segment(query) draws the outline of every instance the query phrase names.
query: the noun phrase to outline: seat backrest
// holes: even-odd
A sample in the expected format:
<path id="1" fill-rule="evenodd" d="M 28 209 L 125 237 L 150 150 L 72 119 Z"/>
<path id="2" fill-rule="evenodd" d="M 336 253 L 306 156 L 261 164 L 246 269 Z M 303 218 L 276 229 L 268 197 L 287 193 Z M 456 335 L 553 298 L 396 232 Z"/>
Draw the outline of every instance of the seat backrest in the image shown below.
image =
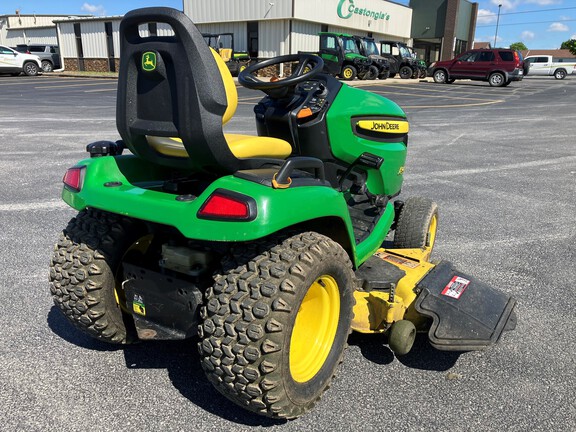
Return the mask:
<path id="1" fill-rule="evenodd" d="M 117 128 L 127 147 L 136 155 L 156 163 L 181 169 L 228 173 L 237 171 L 239 162 L 230 151 L 222 130 L 222 124 L 232 116 L 236 108 L 237 100 L 235 85 L 224 62 L 206 43 L 200 32 L 186 15 L 175 9 L 160 7 L 133 10 L 125 15 L 120 26 L 120 38 L 121 56 L 119 74 L 117 104 Z M 148 143 L 146 136 L 177 137 L 181 139 L 190 158 L 176 158 L 158 153 Z M 142 36 L 138 27 L 150 23 L 168 24 L 174 32 L 174 36 Z"/>

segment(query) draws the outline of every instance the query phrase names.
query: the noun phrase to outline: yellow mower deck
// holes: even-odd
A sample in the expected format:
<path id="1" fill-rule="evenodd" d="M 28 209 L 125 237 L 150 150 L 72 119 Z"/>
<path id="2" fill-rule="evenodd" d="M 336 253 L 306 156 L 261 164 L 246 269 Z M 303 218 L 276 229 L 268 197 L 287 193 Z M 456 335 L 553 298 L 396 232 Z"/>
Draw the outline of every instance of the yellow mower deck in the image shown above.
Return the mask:
<path id="1" fill-rule="evenodd" d="M 431 248 L 422 249 L 380 249 L 367 263 L 368 269 L 360 268 L 356 273 L 363 288 L 354 292 L 356 302 L 352 324 L 352 329 L 362 333 L 383 333 L 393 328 L 393 324 L 404 320 L 412 322 L 417 329 L 428 330 L 430 344 L 440 350 L 465 351 L 483 349 L 498 341 L 503 331 L 515 329 L 516 317 L 514 313 L 515 299 L 499 289 L 495 289 L 471 276 L 455 269 L 451 263 L 444 261 L 433 264 L 429 262 Z"/>
<path id="2" fill-rule="evenodd" d="M 376 252 L 375 256 L 405 272 L 405 276 L 400 279 L 395 287 L 393 295 L 389 292 L 379 290 L 363 291 L 355 291 L 354 295 L 356 302 L 352 324 L 352 330 L 363 333 L 381 333 L 386 331 L 392 323 L 408 318 L 407 313 L 409 306 L 413 303 L 417 296 L 415 288 L 419 281 L 435 267 L 428 261 L 431 253 L 431 248 L 419 249 L 387 249 L 381 248 Z"/>

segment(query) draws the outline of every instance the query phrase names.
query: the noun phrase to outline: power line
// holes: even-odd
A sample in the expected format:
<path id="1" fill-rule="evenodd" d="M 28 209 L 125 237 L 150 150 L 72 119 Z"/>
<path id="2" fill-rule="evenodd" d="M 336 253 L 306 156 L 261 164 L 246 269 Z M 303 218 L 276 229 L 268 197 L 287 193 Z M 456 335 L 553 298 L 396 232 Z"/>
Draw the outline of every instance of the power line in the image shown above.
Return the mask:
<path id="1" fill-rule="evenodd" d="M 560 11 L 572 9 L 576 9 L 576 7 L 567 7 L 563 8 L 541 9 L 539 10 L 527 11 L 509 12 L 501 13 L 500 16 L 507 15 L 513 15 L 531 13 L 538 13 L 556 11 Z M 497 13 L 491 13 L 493 14 L 487 14 L 481 16 L 483 17 L 493 17 L 497 16 Z"/>
<path id="2" fill-rule="evenodd" d="M 558 23 L 560 23 L 571 22 L 576 21 L 576 19 L 566 19 L 564 20 L 540 21 L 541 22 L 525 22 L 517 23 L 503 24 L 499 24 L 500 27 L 505 26 L 523 25 L 534 24 Z M 484 25 L 479 25 L 475 26 L 478 28 L 483 27 L 494 27 L 497 25 L 495 24 L 488 24 Z"/>

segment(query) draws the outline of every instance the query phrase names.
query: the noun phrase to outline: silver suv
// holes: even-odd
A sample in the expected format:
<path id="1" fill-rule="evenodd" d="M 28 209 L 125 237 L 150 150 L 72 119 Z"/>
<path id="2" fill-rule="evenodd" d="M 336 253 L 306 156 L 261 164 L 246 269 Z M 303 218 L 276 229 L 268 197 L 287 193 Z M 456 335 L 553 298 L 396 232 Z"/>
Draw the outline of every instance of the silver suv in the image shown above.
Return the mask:
<path id="1" fill-rule="evenodd" d="M 36 55 L 41 59 L 41 67 L 44 72 L 51 72 L 55 69 L 60 69 L 61 67 L 59 49 L 58 45 L 46 44 L 21 44 L 16 46 L 16 50 L 22 53 L 26 53 Z"/>
<path id="2" fill-rule="evenodd" d="M 0 73 L 9 73 L 14 75 L 18 75 L 22 72 L 30 76 L 37 75 L 41 68 L 41 62 L 38 56 L 19 52 L 5 46 L 0 45 Z"/>

